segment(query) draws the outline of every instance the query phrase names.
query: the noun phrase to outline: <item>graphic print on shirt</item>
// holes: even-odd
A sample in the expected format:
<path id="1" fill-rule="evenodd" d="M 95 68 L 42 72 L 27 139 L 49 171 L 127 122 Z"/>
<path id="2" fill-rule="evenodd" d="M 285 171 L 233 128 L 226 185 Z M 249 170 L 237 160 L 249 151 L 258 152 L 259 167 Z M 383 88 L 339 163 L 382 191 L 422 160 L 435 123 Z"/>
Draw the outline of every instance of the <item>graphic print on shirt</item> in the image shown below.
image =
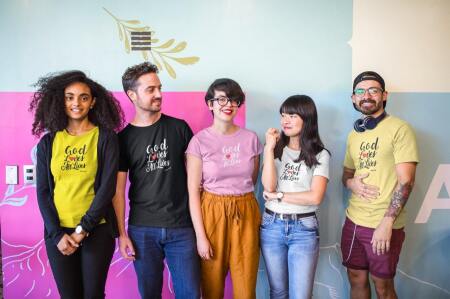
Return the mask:
<path id="1" fill-rule="evenodd" d="M 376 158 L 377 152 L 379 148 L 379 144 L 378 143 L 379 139 L 380 138 L 376 137 L 375 141 L 365 141 L 361 142 L 359 149 L 360 151 L 359 150 L 358 166 L 357 164 L 358 169 L 366 169 L 371 171 L 375 171 L 375 168 L 377 163 Z"/>
<path id="2" fill-rule="evenodd" d="M 80 147 L 70 146 L 71 145 L 66 146 L 65 151 L 65 155 L 61 169 L 63 171 L 68 171 L 72 170 L 85 171 L 86 165 L 85 157 L 87 153 L 87 146 L 85 143 L 84 145 Z"/>
<path id="3" fill-rule="evenodd" d="M 239 157 L 240 151 L 240 143 L 236 144 L 238 145 L 230 146 L 224 146 L 222 149 L 223 159 L 222 157 L 223 162 L 223 166 L 224 168 L 240 164 L 240 155 Z"/>
<path id="4" fill-rule="evenodd" d="M 301 164 L 299 163 L 290 163 L 288 162 L 284 164 L 284 167 L 279 178 L 279 180 L 286 181 L 299 181 L 299 175 Z"/>
<path id="5" fill-rule="evenodd" d="M 167 159 L 168 155 L 168 147 L 166 138 L 164 138 L 162 142 L 157 144 L 152 145 L 148 145 L 146 149 L 146 155 L 147 161 L 146 172 L 150 172 L 154 171 L 158 169 L 169 170 L 171 167 L 170 160 Z"/>

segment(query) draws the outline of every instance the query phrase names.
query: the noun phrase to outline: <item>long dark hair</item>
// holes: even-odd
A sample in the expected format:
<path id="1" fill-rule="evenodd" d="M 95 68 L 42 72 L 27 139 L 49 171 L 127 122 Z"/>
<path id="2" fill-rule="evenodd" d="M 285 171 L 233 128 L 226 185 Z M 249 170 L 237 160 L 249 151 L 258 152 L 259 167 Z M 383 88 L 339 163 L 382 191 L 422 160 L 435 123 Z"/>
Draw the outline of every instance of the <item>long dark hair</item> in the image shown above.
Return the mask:
<path id="1" fill-rule="evenodd" d="M 86 84 L 90 89 L 92 95 L 96 100 L 94 107 L 89 111 L 88 118 L 93 124 L 100 127 L 117 131 L 124 125 L 124 115 L 119 102 L 112 94 L 101 85 L 86 76 L 83 72 L 77 70 L 51 74 L 41 78 L 33 85 L 39 89 L 32 95 L 32 100 L 29 107 L 29 111 L 34 112 L 34 121 L 32 127 L 32 135 L 39 136 L 46 131 L 53 133 L 65 129 L 68 124 L 68 119 L 64 107 L 65 98 L 64 93 L 66 87 L 77 82 Z"/>
<path id="2" fill-rule="evenodd" d="M 309 96 L 303 95 L 294 95 L 286 99 L 282 104 L 279 110 L 280 114 L 295 114 L 301 117 L 303 124 L 300 134 L 299 143 L 301 151 L 299 157 L 294 162 L 298 163 L 299 162 L 304 161 L 309 168 L 319 164 L 316 155 L 325 149 L 326 150 L 320 138 L 318 130 L 318 119 L 316 107 L 313 100 Z M 283 153 L 283 149 L 289 144 L 289 137 L 282 132 L 280 138 L 275 146 L 274 153 L 275 158 L 281 159 Z"/>

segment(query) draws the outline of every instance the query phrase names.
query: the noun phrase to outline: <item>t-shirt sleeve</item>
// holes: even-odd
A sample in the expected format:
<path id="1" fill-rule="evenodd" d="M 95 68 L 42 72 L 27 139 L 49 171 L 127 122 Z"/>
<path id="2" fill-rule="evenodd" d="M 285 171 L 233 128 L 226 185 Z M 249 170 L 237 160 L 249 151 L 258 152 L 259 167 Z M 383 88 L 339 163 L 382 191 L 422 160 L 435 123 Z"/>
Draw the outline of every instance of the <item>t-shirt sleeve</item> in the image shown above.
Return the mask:
<path id="1" fill-rule="evenodd" d="M 185 152 L 187 154 L 191 154 L 200 158 L 202 158 L 200 147 L 200 143 L 197 135 L 196 135 L 191 138 L 188 146 Z"/>
<path id="2" fill-rule="evenodd" d="M 119 139 L 119 171 L 122 172 L 127 172 L 129 169 L 129 165 L 126 152 L 126 144 L 124 140 L 124 136 L 121 134 L 118 135 Z"/>
<path id="3" fill-rule="evenodd" d="M 263 147 L 261 143 L 258 138 L 258 137 L 254 132 L 253 136 L 254 140 L 253 144 L 254 150 L 254 156 L 257 156 L 261 154 L 263 150 Z"/>
<path id="4" fill-rule="evenodd" d="M 185 126 L 183 131 L 184 147 L 183 147 L 185 151 L 187 150 L 189 143 L 193 136 L 193 133 L 190 127 L 187 122 L 184 122 Z"/>
<path id="5" fill-rule="evenodd" d="M 344 163 L 344 167 L 351 169 L 356 169 L 354 163 L 354 162 L 351 156 L 350 149 L 350 137 L 348 137 L 347 140 L 346 150 L 345 154 Z"/>
<path id="6" fill-rule="evenodd" d="M 329 180 L 329 169 L 330 159 L 330 155 L 327 150 L 324 149 L 319 153 L 317 157 L 318 161 L 321 164 L 316 165 L 314 170 L 313 172 L 313 176 L 321 176 L 325 177 Z"/>
<path id="7" fill-rule="evenodd" d="M 394 146 L 394 156 L 395 164 L 403 163 L 408 162 L 419 162 L 419 158 L 418 151 L 415 134 L 411 127 L 407 123 L 399 128 L 394 137 L 393 148 Z"/>

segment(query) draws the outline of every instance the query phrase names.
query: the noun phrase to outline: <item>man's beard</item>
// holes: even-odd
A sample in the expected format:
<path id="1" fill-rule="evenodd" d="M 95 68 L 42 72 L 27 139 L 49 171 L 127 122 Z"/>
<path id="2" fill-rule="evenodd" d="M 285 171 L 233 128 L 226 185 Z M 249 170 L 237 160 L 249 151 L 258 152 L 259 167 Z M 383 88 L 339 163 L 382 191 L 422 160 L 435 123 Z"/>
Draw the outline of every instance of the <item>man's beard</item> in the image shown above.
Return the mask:
<path id="1" fill-rule="evenodd" d="M 373 100 L 368 99 L 366 100 L 362 100 L 360 101 L 358 107 L 357 105 L 357 110 L 361 112 L 362 114 L 367 115 L 372 115 L 376 113 L 382 109 L 383 107 L 383 101 L 379 102 L 377 106 L 377 102 Z M 369 109 L 365 109 L 361 106 L 365 103 L 371 103 L 373 104 L 373 108 Z"/>
<path id="2" fill-rule="evenodd" d="M 162 107 L 162 98 L 155 98 L 157 99 L 153 99 L 151 103 L 146 107 L 143 105 L 140 106 L 141 109 L 145 111 L 153 113 L 160 112 Z M 159 101 L 160 103 L 160 105 L 153 105 L 153 101 L 154 103 L 155 101 Z"/>

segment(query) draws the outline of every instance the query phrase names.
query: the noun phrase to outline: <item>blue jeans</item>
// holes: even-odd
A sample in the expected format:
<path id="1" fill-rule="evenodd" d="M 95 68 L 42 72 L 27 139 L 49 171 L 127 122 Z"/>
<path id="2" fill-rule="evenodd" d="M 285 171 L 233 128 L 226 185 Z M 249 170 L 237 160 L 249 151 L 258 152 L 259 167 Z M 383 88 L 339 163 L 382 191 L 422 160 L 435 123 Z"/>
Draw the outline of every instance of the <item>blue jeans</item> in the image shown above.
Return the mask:
<path id="1" fill-rule="evenodd" d="M 164 259 L 166 259 L 172 279 L 174 289 L 176 298 L 187 299 L 196 299 L 200 298 L 200 269 L 199 258 L 197 252 L 195 234 L 193 228 L 164 228 L 140 226 L 129 225 L 128 230 L 129 236 L 133 242 L 136 253 L 136 258 L 134 265 L 137 276 L 140 295 L 144 299 L 152 299 L 161 298 L 163 279 Z"/>
<path id="2" fill-rule="evenodd" d="M 261 230 L 261 247 L 262 253 L 266 266 L 270 288 L 270 298 L 311 298 L 313 288 L 315 271 L 318 259 L 319 249 L 319 239 L 317 218 L 313 216 L 302 218 L 295 220 L 284 220 L 264 212 L 262 219 Z"/>

